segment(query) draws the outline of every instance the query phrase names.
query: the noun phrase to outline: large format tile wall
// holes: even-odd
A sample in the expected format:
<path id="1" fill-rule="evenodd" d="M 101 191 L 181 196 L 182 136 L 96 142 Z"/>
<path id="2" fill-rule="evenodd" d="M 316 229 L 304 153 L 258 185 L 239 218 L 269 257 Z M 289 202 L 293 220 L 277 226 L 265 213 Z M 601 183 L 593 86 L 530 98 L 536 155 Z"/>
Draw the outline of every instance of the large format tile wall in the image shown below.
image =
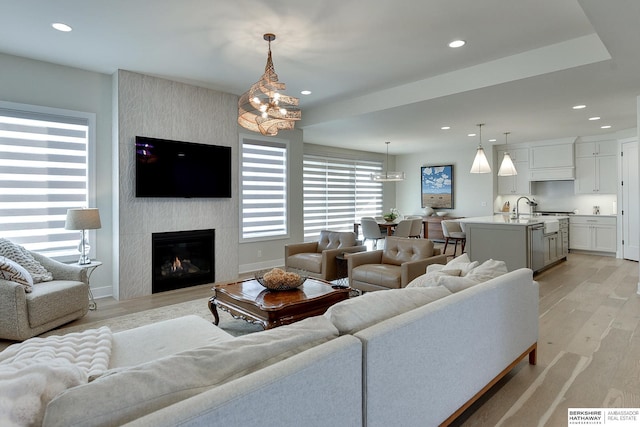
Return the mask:
<path id="1" fill-rule="evenodd" d="M 117 128 L 114 132 L 118 139 L 117 151 L 114 155 L 118 172 L 113 174 L 117 181 L 114 196 L 114 230 L 119 230 L 114 247 L 119 285 L 116 298 L 127 299 L 151 294 L 151 233 L 214 228 L 216 233 L 215 256 L 216 280 L 229 280 L 236 277 L 238 269 L 238 192 L 237 173 L 238 161 L 237 96 L 163 79 L 121 70 L 115 75 Z M 232 146 L 232 179 L 233 197 L 228 199 L 135 198 L 135 154 L 134 143 L 136 135 L 227 146 Z"/>

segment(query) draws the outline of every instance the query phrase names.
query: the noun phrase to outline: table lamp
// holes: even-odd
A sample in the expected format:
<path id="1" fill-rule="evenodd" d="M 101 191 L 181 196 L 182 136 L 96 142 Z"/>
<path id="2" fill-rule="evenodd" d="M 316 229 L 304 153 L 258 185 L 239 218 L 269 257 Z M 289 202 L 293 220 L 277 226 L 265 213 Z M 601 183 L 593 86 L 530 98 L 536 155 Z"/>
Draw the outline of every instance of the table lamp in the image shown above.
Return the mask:
<path id="1" fill-rule="evenodd" d="M 101 228 L 101 223 L 98 208 L 78 208 L 76 209 L 68 209 L 65 224 L 65 229 L 70 230 L 81 230 L 81 241 L 78 247 L 79 252 L 81 253 L 78 264 L 83 265 L 91 263 L 88 253 L 90 248 L 86 240 L 86 230 L 97 229 Z"/>

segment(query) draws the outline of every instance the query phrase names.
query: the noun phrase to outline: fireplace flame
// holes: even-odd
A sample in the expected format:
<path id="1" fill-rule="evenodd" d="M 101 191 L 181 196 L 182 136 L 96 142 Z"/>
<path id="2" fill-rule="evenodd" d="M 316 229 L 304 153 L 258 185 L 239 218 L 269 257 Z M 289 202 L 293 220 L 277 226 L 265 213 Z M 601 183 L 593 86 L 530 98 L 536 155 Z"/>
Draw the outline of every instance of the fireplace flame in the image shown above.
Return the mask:
<path id="1" fill-rule="evenodd" d="M 182 264 L 179 258 L 177 257 L 176 256 L 173 262 L 172 261 L 171 270 L 173 272 L 182 271 L 183 269 Z"/>

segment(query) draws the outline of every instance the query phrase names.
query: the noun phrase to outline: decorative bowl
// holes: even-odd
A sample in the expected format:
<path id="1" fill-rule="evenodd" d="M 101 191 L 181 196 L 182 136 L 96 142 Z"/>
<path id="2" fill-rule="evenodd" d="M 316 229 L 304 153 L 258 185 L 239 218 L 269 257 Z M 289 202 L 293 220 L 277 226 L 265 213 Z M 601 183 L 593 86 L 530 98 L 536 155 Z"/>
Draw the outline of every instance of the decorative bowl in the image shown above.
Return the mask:
<path id="1" fill-rule="evenodd" d="M 396 218 L 396 216 L 395 215 L 387 214 L 382 217 L 388 222 L 393 222 Z"/>
<path id="2" fill-rule="evenodd" d="M 306 281 L 307 277 L 291 272 L 286 272 L 282 269 L 276 268 L 262 274 L 257 274 L 255 278 L 262 286 L 271 291 L 284 291 L 296 289 Z"/>
<path id="3" fill-rule="evenodd" d="M 442 217 L 446 216 L 449 213 L 445 211 L 439 211 L 435 213 L 437 214 L 435 215 Z"/>

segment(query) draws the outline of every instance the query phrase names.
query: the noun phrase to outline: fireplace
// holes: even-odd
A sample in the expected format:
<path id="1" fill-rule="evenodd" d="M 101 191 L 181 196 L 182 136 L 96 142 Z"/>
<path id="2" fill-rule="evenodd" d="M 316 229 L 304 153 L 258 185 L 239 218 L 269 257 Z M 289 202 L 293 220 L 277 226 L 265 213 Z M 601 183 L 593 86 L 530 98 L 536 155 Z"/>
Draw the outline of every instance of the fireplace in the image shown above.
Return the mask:
<path id="1" fill-rule="evenodd" d="M 174 232 L 152 233 L 152 293 L 156 293 L 208 283 L 213 283 L 215 279 L 215 229 L 198 230 Z"/>

